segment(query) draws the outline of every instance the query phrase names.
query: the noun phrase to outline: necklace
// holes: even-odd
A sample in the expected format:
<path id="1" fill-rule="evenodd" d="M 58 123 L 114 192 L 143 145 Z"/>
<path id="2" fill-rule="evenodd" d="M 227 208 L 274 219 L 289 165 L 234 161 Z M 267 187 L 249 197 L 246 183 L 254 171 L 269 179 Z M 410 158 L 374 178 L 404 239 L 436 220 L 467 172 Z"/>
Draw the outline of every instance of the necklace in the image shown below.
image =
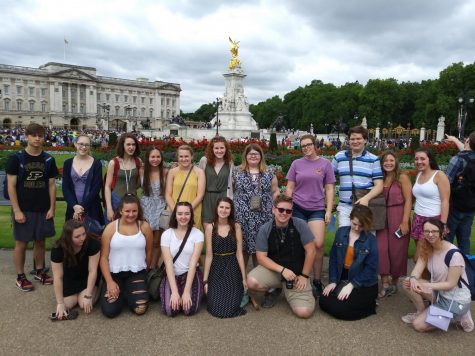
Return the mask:
<path id="1" fill-rule="evenodd" d="M 284 232 L 284 228 L 276 227 L 277 232 L 279 236 L 280 243 L 282 244 L 286 241 L 285 240 L 287 234 L 288 228 L 288 224 L 285 228 L 285 230 Z"/>

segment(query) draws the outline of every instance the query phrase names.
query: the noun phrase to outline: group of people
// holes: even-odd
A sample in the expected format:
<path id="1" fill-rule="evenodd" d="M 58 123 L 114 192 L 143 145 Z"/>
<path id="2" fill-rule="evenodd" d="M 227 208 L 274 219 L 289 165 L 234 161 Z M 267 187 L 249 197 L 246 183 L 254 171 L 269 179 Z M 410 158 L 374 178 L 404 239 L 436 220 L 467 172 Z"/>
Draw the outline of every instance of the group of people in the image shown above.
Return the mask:
<path id="1" fill-rule="evenodd" d="M 415 151 L 415 163 L 418 173 L 414 187 L 407 175 L 400 170 L 397 155 L 391 151 L 385 152 L 380 158 L 366 150 L 368 131 L 360 126 L 349 129 L 349 149 L 337 153 L 331 162 L 318 154 L 318 146 L 313 135 L 299 137 L 303 157 L 294 161 L 288 172 L 285 193 L 281 193 L 274 172 L 266 165 L 264 150 L 257 144 L 250 143 L 244 150 L 241 166 L 234 166 L 228 140 L 218 136 L 211 139 L 198 165 L 193 164 L 194 152 L 190 146 L 182 145 L 176 151 L 177 165 L 170 169 L 164 168 L 162 151 L 153 146 L 148 147 L 142 163 L 138 139 L 131 133 L 121 134 L 117 144 L 117 156 L 110 160 L 104 180 L 100 162 L 91 156 L 91 143 L 88 135 L 77 135 L 76 156 L 64 162 L 62 190 L 67 206 L 63 232 L 51 253 L 52 279 L 44 268 L 44 239 L 54 235 L 55 188 L 54 179 L 58 171 L 53 157 L 43 152 L 44 127 L 32 123 L 26 129 L 27 147 L 10 158 L 7 164 L 8 192 L 12 203 L 15 245 L 14 258 L 18 276 L 15 284 L 20 290 L 29 291 L 34 288 L 24 273 L 25 251 L 28 241 L 34 241 L 35 279 L 45 284 L 54 283 L 57 319 L 67 318 L 76 303 L 88 314 L 98 299 L 104 315 L 112 318 L 121 312 L 125 302 L 135 314 L 144 314 L 150 304 L 146 280 L 148 269 L 159 267 L 159 259 L 163 260 L 164 277 L 160 286 L 161 310 L 171 317 L 181 312 L 190 316 L 198 311 L 203 297 L 207 294 L 207 309 L 212 315 L 223 318 L 246 314 L 244 307 L 249 297 L 253 303 L 263 293 L 262 307 L 272 307 L 282 290 L 294 314 L 305 319 L 313 314 L 317 299 L 322 310 L 339 319 L 356 320 L 376 313 L 376 300 L 397 293 L 400 277 L 404 289 L 416 307 L 416 312 L 402 317 L 420 331 L 431 329 L 424 321 L 425 305 L 422 298 L 441 304 L 455 300 L 450 306 L 465 331 L 474 330 L 470 310 L 470 294 L 456 281 L 464 275 L 464 261 L 459 253 L 454 254 L 449 266 L 445 266 L 443 257 L 453 246 L 454 234 L 463 253 L 469 253 L 470 229 L 475 212 L 457 211 L 450 202 L 451 184 L 457 181 L 467 165 L 466 156 L 475 156 L 475 132 L 466 139 L 464 149 L 451 160 L 446 174 L 439 169 L 431 152 L 422 148 Z M 339 226 L 330 252 L 328 285 L 322 284 L 323 250 L 326 226 L 333 222 L 336 178 L 340 179 L 337 211 Z M 416 267 L 407 278 L 409 235 L 416 241 Z M 87 234 L 92 225 L 105 226 L 99 242 Z M 384 212 L 372 209 L 370 202 L 384 196 Z M 424 274 L 426 267 L 432 275 L 429 283 Z M 171 221 L 163 227 L 160 222 L 168 217 Z M 375 227 L 382 214 L 383 225 Z M 249 259 L 253 269 L 247 274 Z M 414 204 L 414 214 L 411 225 L 411 210 Z M 200 259 L 205 245 L 204 262 Z"/>

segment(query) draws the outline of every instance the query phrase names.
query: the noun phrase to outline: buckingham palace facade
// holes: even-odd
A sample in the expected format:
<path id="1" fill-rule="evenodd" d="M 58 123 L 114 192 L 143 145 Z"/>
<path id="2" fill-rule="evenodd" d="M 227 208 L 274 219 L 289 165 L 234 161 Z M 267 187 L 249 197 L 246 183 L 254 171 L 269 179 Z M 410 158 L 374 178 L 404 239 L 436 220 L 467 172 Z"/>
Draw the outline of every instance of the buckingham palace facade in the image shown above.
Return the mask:
<path id="1" fill-rule="evenodd" d="M 50 62 L 35 68 L 0 64 L 0 127 L 23 127 L 33 122 L 52 128 L 68 128 L 79 129 L 96 128 L 122 131 L 126 130 L 159 129 L 169 123 L 172 118 L 180 114 L 180 85 L 161 81 L 150 81 L 144 77 L 134 80 L 97 76 L 96 68 Z"/>

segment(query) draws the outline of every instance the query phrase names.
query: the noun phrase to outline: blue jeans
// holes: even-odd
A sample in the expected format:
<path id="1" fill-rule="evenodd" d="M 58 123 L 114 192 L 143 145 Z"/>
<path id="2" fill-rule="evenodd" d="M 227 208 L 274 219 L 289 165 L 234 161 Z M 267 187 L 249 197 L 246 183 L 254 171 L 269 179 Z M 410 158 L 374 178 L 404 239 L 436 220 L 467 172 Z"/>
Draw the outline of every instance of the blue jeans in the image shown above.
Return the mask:
<path id="1" fill-rule="evenodd" d="M 448 218 L 447 225 L 449 232 L 445 239 L 452 243 L 456 235 L 457 239 L 457 244 L 460 250 L 465 254 L 470 254 L 470 241 L 471 227 L 475 216 L 475 212 L 462 212 L 453 208 L 450 211 Z"/>

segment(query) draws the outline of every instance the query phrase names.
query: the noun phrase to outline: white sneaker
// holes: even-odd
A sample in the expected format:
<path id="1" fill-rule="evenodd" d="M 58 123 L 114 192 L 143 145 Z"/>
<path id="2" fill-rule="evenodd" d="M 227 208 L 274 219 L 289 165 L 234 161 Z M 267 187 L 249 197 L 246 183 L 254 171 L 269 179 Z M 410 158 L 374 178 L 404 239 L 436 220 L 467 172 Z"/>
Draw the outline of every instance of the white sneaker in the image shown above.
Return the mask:
<path id="1" fill-rule="evenodd" d="M 465 332 L 470 332 L 474 330 L 474 323 L 471 315 L 471 311 L 469 309 L 465 314 L 461 316 L 460 321 L 460 325 Z"/>
<path id="2" fill-rule="evenodd" d="M 405 323 L 410 324 L 412 324 L 415 319 L 416 319 L 419 314 L 420 313 L 409 313 L 402 317 L 401 316 L 401 320 Z"/>

